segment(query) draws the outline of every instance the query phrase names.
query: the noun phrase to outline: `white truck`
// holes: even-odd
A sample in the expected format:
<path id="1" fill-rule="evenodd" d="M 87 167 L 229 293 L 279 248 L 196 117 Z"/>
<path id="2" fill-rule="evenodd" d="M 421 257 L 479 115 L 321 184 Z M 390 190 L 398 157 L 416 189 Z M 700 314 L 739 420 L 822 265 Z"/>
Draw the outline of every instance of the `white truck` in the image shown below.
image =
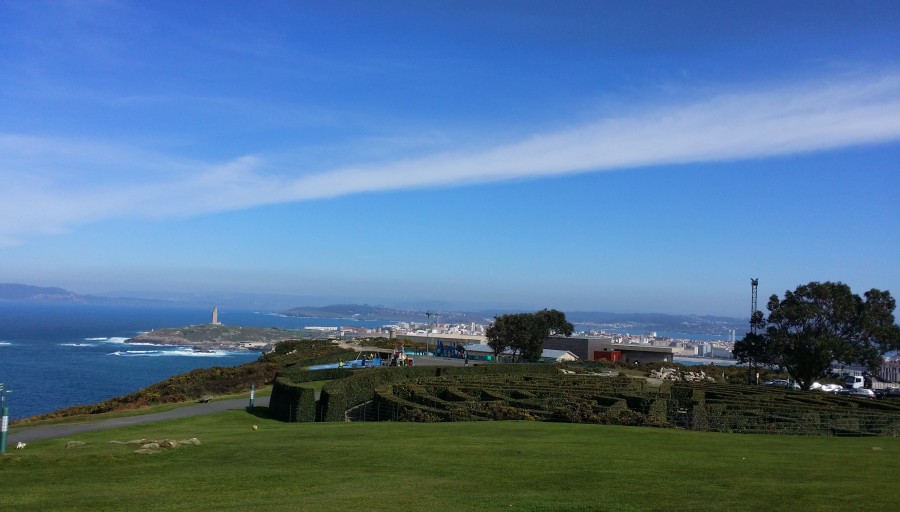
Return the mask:
<path id="1" fill-rule="evenodd" d="M 865 383 L 863 376 L 847 376 L 844 380 L 844 389 L 852 389 L 863 388 Z"/>

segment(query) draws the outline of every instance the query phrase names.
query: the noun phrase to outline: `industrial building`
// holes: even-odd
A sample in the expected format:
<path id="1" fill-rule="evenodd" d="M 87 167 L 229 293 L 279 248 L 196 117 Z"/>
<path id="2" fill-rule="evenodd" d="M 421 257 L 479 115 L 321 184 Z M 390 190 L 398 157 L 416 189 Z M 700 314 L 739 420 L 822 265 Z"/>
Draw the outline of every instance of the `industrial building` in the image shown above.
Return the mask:
<path id="1" fill-rule="evenodd" d="M 569 351 L 582 360 L 593 361 L 605 360 L 622 364 L 630 364 L 642 362 L 673 362 L 674 349 L 670 347 L 660 347 L 645 345 L 613 343 L 611 337 L 604 336 L 592 337 L 574 337 L 549 337 L 543 344 L 544 349 L 563 350 Z"/>
<path id="2" fill-rule="evenodd" d="M 494 351 L 488 344 L 469 344 L 464 347 L 467 359 L 475 361 L 493 361 Z M 550 363 L 573 361 L 577 359 L 576 355 L 566 350 L 545 349 L 542 350 L 540 361 Z M 515 353 L 511 350 L 507 349 L 498 355 L 497 362 L 512 362 L 515 358 Z"/>

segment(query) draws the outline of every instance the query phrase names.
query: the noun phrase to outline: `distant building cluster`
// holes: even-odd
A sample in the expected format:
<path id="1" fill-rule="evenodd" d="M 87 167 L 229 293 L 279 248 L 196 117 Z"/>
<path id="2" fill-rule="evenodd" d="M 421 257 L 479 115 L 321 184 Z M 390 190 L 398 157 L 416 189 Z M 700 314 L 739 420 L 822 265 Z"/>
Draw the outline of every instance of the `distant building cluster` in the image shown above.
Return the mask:
<path id="1" fill-rule="evenodd" d="M 661 336 L 654 332 L 634 334 L 608 332 L 600 329 L 575 332 L 571 338 L 550 338 L 545 342 L 546 360 L 559 358 L 566 359 L 573 355 L 580 359 L 594 360 L 605 359 L 617 362 L 662 361 L 671 361 L 676 358 L 700 361 L 733 360 L 732 352 L 735 341 L 735 332 L 731 332 L 727 340 L 705 340 L 679 339 Z M 398 322 L 378 327 L 305 327 L 306 331 L 314 331 L 333 339 L 351 339 L 369 337 L 384 337 L 435 346 L 439 340 L 444 346 L 463 347 L 476 359 L 487 357 L 489 351 L 485 350 L 487 325 L 474 322 L 462 324 L 440 323 Z M 889 383 L 900 383 L 900 358 L 884 362 L 878 380 Z M 842 375 L 861 374 L 865 368 L 835 367 L 833 373 Z M 501 354 L 501 359 L 512 356 Z"/>
<path id="2" fill-rule="evenodd" d="M 365 337 L 382 337 L 404 339 L 412 342 L 435 343 L 439 340 L 449 345 L 483 344 L 487 342 L 486 335 L 487 325 L 474 322 L 453 324 L 449 323 L 435 323 L 398 322 L 373 328 L 363 327 L 305 327 L 306 331 L 315 331 L 336 339 L 351 339 Z M 609 347 L 616 345 L 642 346 L 648 349 L 659 348 L 675 357 L 707 358 L 714 359 L 732 359 L 733 339 L 726 341 L 700 341 L 688 339 L 676 339 L 658 336 L 656 332 L 641 334 L 630 334 L 612 333 L 601 330 L 588 330 L 574 333 L 573 337 L 581 339 L 593 339 Z M 585 352 L 578 357 L 593 359 L 593 355 Z M 558 347 L 548 347 L 551 351 Z"/>

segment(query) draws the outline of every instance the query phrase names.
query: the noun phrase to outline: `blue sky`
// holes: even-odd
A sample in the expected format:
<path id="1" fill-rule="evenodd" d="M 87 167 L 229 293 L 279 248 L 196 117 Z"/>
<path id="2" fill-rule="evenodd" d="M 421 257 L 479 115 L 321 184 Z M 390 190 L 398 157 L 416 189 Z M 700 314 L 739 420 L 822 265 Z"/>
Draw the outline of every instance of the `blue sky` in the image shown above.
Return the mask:
<path id="1" fill-rule="evenodd" d="M 455 305 L 747 316 L 750 277 L 760 278 L 760 300 L 813 280 L 843 281 L 859 294 L 873 286 L 900 294 L 900 15 L 896 2 L 482 2 L 234 2 L 0 1 L 0 281 L 59 286 L 83 293 L 130 292 L 273 293 L 387 304 L 435 300 Z"/>

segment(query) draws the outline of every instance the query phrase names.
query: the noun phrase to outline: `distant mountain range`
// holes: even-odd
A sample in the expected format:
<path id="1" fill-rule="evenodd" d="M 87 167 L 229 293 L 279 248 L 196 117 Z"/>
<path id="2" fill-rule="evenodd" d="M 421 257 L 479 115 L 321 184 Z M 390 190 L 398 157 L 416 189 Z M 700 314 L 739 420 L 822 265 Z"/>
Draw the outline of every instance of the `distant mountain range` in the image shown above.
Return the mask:
<path id="1" fill-rule="evenodd" d="M 110 297 L 78 294 L 62 288 L 54 287 L 43 287 L 20 284 L 6 283 L 0 283 L 0 301 L 54 302 L 61 303 L 104 304 L 173 304 L 169 301 L 126 297 Z"/>
<path id="2" fill-rule="evenodd" d="M 412 322 L 423 324 L 438 322 L 455 324 L 476 322 L 482 324 L 490 322 L 495 315 L 483 312 L 472 313 L 466 312 L 432 312 L 427 310 L 407 309 L 400 309 L 382 306 L 376 306 L 353 304 L 336 304 L 325 306 L 312 306 L 296 307 L 280 312 L 285 315 L 312 318 L 329 318 L 350 319 L 360 321 L 383 321 Z"/>
<path id="3" fill-rule="evenodd" d="M 734 329 L 739 339 L 748 328 L 748 319 L 725 317 L 644 313 L 614 313 L 574 311 L 565 313 L 568 320 L 580 327 L 600 329 L 614 329 L 637 334 L 656 331 L 727 336 Z M 378 305 L 356 304 L 335 304 L 324 306 L 305 306 L 286 309 L 259 305 L 257 309 L 280 310 L 283 315 L 312 318 L 344 319 L 361 321 L 410 322 L 421 324 L 437 323 L 462 324 L 476 323 L 489 324 L 495 316 L 518 311 L 497 309 L 472 312 L 418 309 L 413 307 L 397 308 Z M 199 304 L 222 303 L 214 298 L 205 298 L 185 301 L 128 297 L 115 297 L 78 294 L 62 288 L 5 283 L 0 285 L 0 301 L 56 302 L 61 303 L 139 305 L 191 306 Z M 278 302 L 283 303 L 287 297 L 278 297 Z"/>

